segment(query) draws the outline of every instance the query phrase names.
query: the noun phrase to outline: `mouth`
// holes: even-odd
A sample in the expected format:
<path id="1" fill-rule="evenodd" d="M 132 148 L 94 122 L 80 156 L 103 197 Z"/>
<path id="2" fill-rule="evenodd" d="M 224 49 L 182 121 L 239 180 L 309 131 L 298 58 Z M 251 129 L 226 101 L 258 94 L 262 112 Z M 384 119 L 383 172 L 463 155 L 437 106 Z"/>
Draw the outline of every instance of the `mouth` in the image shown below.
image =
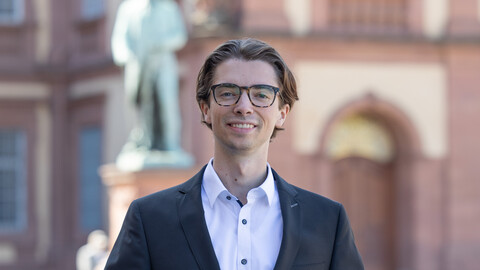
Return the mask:
<path id="1" fill-rule="evenodd" d="M 244 129 L 251 129 L 255 127 L 255 125 L 254 124 L 244 123 L 230 123 L 232 124 L 227 124 L 230 126 L 235 128 Z"/>

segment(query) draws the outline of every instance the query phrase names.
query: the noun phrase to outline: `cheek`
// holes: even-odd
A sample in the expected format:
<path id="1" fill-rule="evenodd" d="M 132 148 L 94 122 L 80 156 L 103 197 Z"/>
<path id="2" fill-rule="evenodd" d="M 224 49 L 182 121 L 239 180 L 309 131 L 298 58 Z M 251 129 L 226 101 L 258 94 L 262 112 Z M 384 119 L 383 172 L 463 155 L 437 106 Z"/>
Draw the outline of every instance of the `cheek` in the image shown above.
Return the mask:
<path id="1" fill-rule="evenodd" d="M 212 111 L 210 111 L 208 115 L 209 122 L 212 126 L 212 130 L 213 129 L 217 126 L 218 126 L 221 120 L 221 118 L 216 114 Z"/>

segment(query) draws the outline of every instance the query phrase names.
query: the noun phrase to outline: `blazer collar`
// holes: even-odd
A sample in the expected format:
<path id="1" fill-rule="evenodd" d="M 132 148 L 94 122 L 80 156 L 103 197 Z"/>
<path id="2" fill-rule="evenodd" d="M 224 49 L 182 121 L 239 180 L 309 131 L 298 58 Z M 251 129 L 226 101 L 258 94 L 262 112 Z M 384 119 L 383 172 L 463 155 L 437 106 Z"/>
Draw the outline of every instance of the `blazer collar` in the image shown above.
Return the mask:
<path id="1" fill-rule="evenodd" d="M 274 268 L 275 270 L 286 269 L 291 269 L 299 248 L 300 233 L 302 224 L 301 223 L 302 220 L 300 208 L 301 206 L 296 199 L 297 191 L 277 174 L 274 170 L 272 170 L 275 180 L 276 180 L 279 196 L 283 222 L 283 237 L 278 257 Z"/>
<path id="2" fill-rule="evenodd" d="M 177 202 L 177 207 L 181 224 L 190 247 L 198 264 L 200 269 L 211 270 L 220 270 L 219 266 L 205 220 L 201 197 L 201 187 L 203 176 L 206 166 L 204 166 L 196 175 L 179 187 L 179 194 Z M 297 191 L 289 184 L 284 180 L 272 169 L 273 176 L 276 182 L 279 196 L 283 222 L 283 237 L 278 257 L 275 266 L 274 270 L 287 269 L 291 269 L 299 247 L 301 220 L 300 204 L 296 199 Z"/>
<path id="3" fill-rule="evenodd" d="M 204 171 L 206 167 L 205 165 L 196 175 L 179 187 L 179 194 L 177 202 L 177 206 L 180 222 L 191 250 L 200 268 L 206 270 L 220 270 L 220 268 L 214 251 L 205 220 L 201 197 L 201 185 Z"/>

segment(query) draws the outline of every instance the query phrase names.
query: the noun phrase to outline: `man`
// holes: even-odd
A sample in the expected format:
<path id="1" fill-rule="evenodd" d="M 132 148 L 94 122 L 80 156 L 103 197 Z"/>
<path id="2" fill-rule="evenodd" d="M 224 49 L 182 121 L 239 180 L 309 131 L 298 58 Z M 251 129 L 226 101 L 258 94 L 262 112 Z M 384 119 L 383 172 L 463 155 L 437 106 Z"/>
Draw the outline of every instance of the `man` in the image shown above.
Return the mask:
<path id="1" fill-rule="evenodd" d="M 197 78 L 197 98 L 205 124 L 212 130 L 215 139 L 213 159 L 195 176 L 181 185 L 135 200 L 130 206 L 120 233 L 108 261 L 106 269 L 290 269 L 363 269 L 362 261 L 355 245 L 352 232 L 343 206 L 331 200 L 288 184 L 267 163 L 268 150 L 271 139 L 282 126 L 294 102 L 298 99 L 294 77 L 278 53 L 266 43 L 253 39 L 229 41 L 219 46 L 206 60 Z"/>
<path id="2" fill-rule="evenodd" d="M 87 239 L 87 243 L 81 247 L 79 249 L 76 256 L 76 270 L 92 270 L 104 268 L 108 253 L 108 238 L 104 231 L 100 230 L 95 230 L 90 232 Z"/>

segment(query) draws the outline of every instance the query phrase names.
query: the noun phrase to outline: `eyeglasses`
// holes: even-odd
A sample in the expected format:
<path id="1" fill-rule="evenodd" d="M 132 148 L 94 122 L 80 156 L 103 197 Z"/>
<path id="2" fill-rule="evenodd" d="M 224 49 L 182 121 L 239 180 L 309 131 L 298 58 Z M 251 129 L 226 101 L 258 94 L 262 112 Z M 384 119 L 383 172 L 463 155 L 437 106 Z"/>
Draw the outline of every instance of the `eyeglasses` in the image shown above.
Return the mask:
<path id="1" fill-rule="evenodd" d="M 279 91 L 279 88 L 268 85 L 258 84 L 260 85 L 244 86 L 239 86 L 235 84 L 231 83 L 223 83 L 221 84 L 214 85 L 210 88 L 213 93 L 214 98 L 216 103 L 221 106 L 230 106 L 236 104 L 240 100 L 241 94 L 241 89 L 246 90 L 250 101 L 253 106 L 260 107 L 264 108 L 269 107 L 275 102 L 276 95 Z"/>

